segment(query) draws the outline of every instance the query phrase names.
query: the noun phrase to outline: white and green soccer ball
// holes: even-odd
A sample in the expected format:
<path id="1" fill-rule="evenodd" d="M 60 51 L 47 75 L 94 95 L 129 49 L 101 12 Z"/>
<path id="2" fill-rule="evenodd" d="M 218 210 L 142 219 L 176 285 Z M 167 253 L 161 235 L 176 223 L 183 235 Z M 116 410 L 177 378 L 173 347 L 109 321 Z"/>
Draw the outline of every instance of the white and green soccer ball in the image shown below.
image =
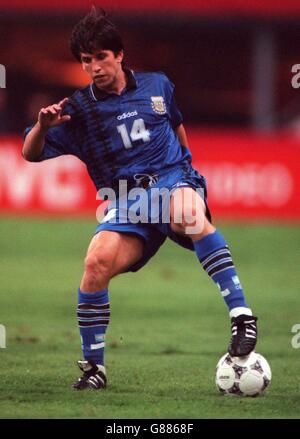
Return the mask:
<path id="1" fill-rule="evenodd" d="M 260 354 L 252 351 L 247 357 L 232 357 L 227 353 L 221 357 L 216 367 L 216 385 L 220 392 L 227 395 L 246 396 L 250 396 L 255 397 L 263 394 L 270 383 L 272 375 L 270 367 L 266 359 Z"/>

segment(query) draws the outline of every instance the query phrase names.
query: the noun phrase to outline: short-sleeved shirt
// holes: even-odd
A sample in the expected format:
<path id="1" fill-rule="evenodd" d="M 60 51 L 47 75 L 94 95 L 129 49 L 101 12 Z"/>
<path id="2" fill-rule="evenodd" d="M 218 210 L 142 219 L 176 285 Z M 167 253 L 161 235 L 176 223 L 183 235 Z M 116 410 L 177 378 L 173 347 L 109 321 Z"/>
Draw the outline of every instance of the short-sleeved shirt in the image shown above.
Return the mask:
<path id="1" fill-rule="evenodd" d="M 176 104 L 174 94 L 174 84 L 161 72 L 144 73 L 125 70 L 127 78 L 127 85 L 120 95 L 104 92 L 97 88 L 94 83 L 82 89 L 76 91 L 70 98 L 62 113 L 71 115 L 71 120 L 48 130 L 43 151 L 36 161 L 42 161 L 66 154 L 74 155 L 84 162 L 97 190 L 104 187 L 116 188 L 120 179 L 131 180 L 135 174 L 152 174 L 178 166 L 185 166 L 191 162 L 191 155 L 188 149 L 180 143 L 174 130 L 182 123 L 182 116 Z M 25 136 L 30 131 L 31 127 L 25 130 Z"/>

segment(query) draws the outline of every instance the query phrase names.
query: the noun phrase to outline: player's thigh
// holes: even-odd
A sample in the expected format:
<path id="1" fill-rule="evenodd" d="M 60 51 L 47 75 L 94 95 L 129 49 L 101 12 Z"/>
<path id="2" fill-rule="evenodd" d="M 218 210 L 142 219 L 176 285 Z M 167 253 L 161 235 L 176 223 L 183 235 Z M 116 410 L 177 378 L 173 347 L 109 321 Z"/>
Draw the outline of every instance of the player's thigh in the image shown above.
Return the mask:
<path id="1" fill-rule="evenodd" d="M 110 267 L 110 273 L 111 277 L 124 271 L 132 265 L 139 261 L 143 255 L 144 243 L 143 239 L 134 234 L 112 231 L 102 230 L 93 237 L 88 248 L 87 257 L 101 261 L 105 261 L 106 265 Z"/>
<path id="2" fill-rule="evenodd" d="M 186 187 L 182 188 L 179 188 L 174 191 L 171 196 L 170 205 L 170 209 L 171 223 L 176 224 L 187 223 L 191 223 L 198 219 L 202 219 L 204 222 L 205 213 L 206 209 L 204 201 L 200 194 L 192 187 Z"/>
<path id="3" fill-rule="evenodd" d="M 213 232 L 215 229 L 206 216 L 206 205 L 201 195 L 192 187 L 185 187 L 183 188 L 179 188 L 174 191 L 171 197 L 170 204 L 171 228 L 177 234 L 190 236 L 193 240 L 197 240 L 208 234 Z"/>

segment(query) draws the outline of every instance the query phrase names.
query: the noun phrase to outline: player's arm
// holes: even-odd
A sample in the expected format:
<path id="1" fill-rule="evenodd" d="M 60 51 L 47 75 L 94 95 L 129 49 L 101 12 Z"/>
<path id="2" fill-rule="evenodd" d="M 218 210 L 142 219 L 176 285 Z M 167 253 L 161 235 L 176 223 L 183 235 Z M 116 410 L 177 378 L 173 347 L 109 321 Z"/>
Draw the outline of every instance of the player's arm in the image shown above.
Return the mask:
<path id="1" fill-rule="evenodd" d="M 189 148 L 186 132 L 184 127 L 182 123 L 175 128 L 175 131 L 178 137 L 180 144 L 188 148 Z"/>
<path id="2" fill-rule="evenodd" d="M 27 135 L 25 139 L 22 151 L 22 154 L 25 159 L 29 161 L 33 161 L 37 159 L 42 153 L 44 146 L 45 142 L 45 138 L 49 128 L 57 126 L 71 119 L 71 115 L 61 115 L 61 112 L 68 101 L 68 98 L 65 98 L 57 104 L 51 105 L 45 108 L 41 109 L 38 115 L 38 121 L 33 127 Z"/>

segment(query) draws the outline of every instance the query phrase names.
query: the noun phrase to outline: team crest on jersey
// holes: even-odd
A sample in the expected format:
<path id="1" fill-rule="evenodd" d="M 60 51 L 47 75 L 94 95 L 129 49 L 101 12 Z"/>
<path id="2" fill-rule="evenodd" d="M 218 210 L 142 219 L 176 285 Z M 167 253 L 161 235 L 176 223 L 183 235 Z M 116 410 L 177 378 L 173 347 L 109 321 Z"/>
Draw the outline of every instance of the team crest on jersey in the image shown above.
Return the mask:
<path id="1" fill-rule="evenodd" d="M 162 96 L 152 96 L 151 98 L 152 104 L 152 108 L 156 113 L 161 114 L 165 114 L 166 112 L 166 105 Z"/>

